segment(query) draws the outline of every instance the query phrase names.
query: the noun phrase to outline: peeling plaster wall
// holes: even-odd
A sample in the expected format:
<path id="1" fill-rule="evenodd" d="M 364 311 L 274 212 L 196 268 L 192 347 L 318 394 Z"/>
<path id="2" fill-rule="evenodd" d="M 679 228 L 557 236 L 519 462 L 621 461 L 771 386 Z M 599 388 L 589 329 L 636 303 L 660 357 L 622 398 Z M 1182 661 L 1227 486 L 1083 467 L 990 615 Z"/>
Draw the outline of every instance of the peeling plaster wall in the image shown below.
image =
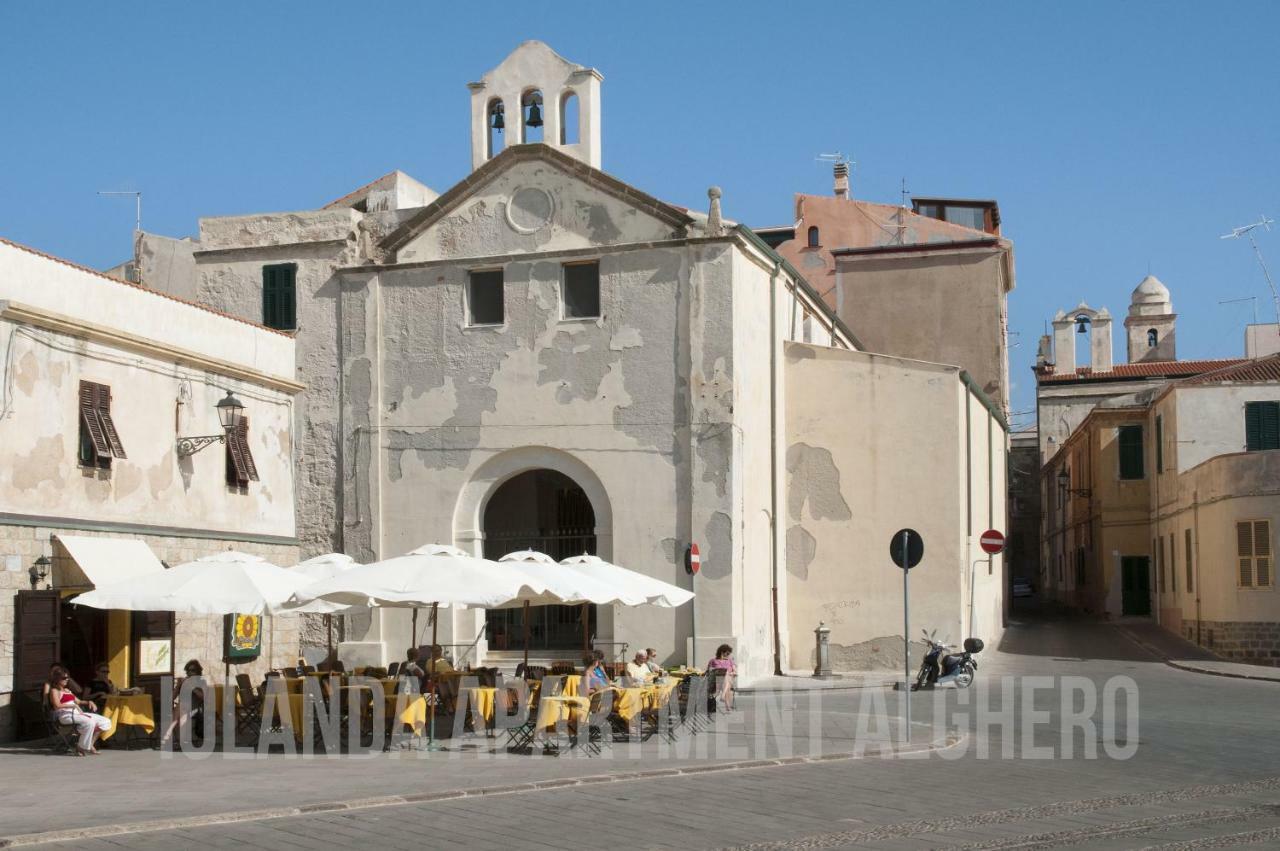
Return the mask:
<path id="1" fill-rule="evenodd" d="M 294 532 L 291 401 L 286 393 L 183 367 L 57 333 L 0 320 L 0 352 L 7 352 L 13 394 L 0 421 L 0 512 L 205 529 L 292 537 Z M 220 430 L 214 406 L 230 390 L 245 403 L 250 422 L 249 440 L 261 481 L 251 483 L 245 494 L 233 492 L 225 484 L 225 450 L 218 444 L 183 460 L 176 457 L 177 436 L 217 434 Z M 81 379 L 110 386 L 112 395 L 112 416 L 128 458 L 113 460 L 110 470 L 81 467 L 78 460 L 79 405 L 78 390 Z"/>
<path id="2" fill-rule="evenodd" d="M 523 161 L 508 168 L 400 249 L 396 258 L 401 262 L 487 256 L 536 251 L 551 251 L 668 239 L 672 237 L 671 227 L 608 194 L 584 185 L 581 181 L 544 161 Z"/>
<path id="3" fill-rule="evenodd" d="M 876 355 L 792 343 L 785 345 L 786 405 L 786 578 L 789 627 L 784 667 L 810 671 L 814 664 L 814 630 L 821 621 L 831 628 L 832 666 L 843 671 L 896 666 L 902 662 L 902 574 L 888 558 L 889 537 L 904 526 L 918 530 L 925 540 L 925 560 L 911 572 L 912 639 L 924 626 L 958 644 L 967 620 L 967 583 L 970 549 L 966 525 L 965 407 L 970 397 L 954 368 Z M 1000 598 L 979 584 L 979 599 L 999 610 Z M 997 447 L 1003 447 L 1004 432 L 996 426 Z M 999 636 L 998 630 L 980 636 L 991 643 Z M 994 453 L 1003 471 L 1003 448 Z M 1003 489 L 997 504 L 1003 512 Z M 997 558 L 995 577 L 1003 570 Z"/>
<path id="4" fill-rule="evenodd" d="M 262 267 L 273 263 L 297 263 L 296 350 L 298 380 L 308 385 L 296 404 L 294 425 L 298 439 L 295 460 L 298 487 L 297 516 L 298 536 L 304 557 L 344 550 L 340 524 L 342 489 L 340 478 L 339 417 L 338 319 L 339 282 L 333 270 L 356 261 L 360 214 L 349 209 L 204 219 L 200 220 L 201 250 L 196 253 L 198 300 L 218 309 L 254 321 L 262 320 Z"/>

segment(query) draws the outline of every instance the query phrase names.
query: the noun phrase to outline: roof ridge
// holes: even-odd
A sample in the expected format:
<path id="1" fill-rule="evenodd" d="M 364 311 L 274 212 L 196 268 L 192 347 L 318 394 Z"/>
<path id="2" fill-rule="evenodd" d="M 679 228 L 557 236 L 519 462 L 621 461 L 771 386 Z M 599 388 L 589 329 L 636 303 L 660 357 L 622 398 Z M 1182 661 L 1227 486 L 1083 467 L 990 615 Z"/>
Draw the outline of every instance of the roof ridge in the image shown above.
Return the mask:
<path id="1" fill-rule="evenodd" d="M 134 282 L 115 277 L 91 268 L 0 236 L 0 243 L 28 253 L 104 279 L 113 283 L 124 285 L 147 293 L 192 307 L 263 330 L 291 338 L 295 337 L 293 333 L 272 328 L 217 309 L 204 304 L 159 291 Z"/>

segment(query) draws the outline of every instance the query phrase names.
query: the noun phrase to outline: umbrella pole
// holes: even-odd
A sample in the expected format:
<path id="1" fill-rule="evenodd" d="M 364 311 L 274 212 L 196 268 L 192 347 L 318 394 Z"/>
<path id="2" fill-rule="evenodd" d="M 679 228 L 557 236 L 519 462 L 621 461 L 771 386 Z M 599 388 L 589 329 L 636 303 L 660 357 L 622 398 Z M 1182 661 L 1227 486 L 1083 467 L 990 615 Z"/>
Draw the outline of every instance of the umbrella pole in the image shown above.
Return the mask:
<path id="1" fill-rule="evenodd" d="M 417 631 L 418 608 L 414 607 L 412 611 L 411 634 L 411 643 L 415 650 L 418 644 Z"/>
<path id="2" fill-rule="evenodd" d="M 437 698 L 434 689 L 434 677 L 436 668 L 434 656 L 434 651 L 437 641 L 438 609 L 438 603 L 432 603 L 432 634 L 431 657 L 428 661 L 428 692 L 431 696 L 429 703 L 429 711 L 430 712 L 428 750 L 434 749 L 434 729 Z"/>
<path id="3" fill-rule="evenodd" d="M 583 627 L 583 651 L 584 655 L 590 651 L 588 607 L 589 603 L 582 603 L 581 616 Z"/>
<path id="4" fill-rule="evenodd" d="M 528 669 L 529 653 L 530 627 L 529 622 L 529 602 L 526 600 L 523 605 L 523 622 L 524 644 L 524 656 L 523 660 L 526 678 Z"/>
<path id="5" fill-rule="evenodd" d="M 329 662 L 330 670 L 333 670 L 334 663 L 333 638 L 333 628 L 332 613 L 325 615 L 327 627 L 327 661 Z"/>

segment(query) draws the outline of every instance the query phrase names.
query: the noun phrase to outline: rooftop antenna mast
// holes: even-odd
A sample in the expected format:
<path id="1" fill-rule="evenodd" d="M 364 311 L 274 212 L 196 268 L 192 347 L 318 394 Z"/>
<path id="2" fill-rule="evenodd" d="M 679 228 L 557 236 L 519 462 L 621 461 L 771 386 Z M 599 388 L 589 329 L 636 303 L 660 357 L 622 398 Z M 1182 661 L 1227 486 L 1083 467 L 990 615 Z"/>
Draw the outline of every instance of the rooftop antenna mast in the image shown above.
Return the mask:
<path id="1" fill-rule="evenodd" d="M 135 200 L 135 231 L 141 231 L 141 205 L 142 191 L 97 191 L 98 196 L 134 196 Z"/>
<path id="2" fill-rule="evenodd" d="M 1233 304 L 1237 303 L 1250 302 L 1252 306 L 1253 324 L 1258 324 L 1257 307 L 1257 296 L 1249 296 L 1240 298 L 1221 300 L 1217 301 L 1219 305 Z"/>
<path id="3" fill-rule="evenodd" d="M 1257 222 L 1232 229 L 1231 233 L 1221 236 L 1220 239 L 1237 239 L 1243 236 L 1247 236 L 1256 256 L 1270 290 L 1276 314 L 1277 322 L 1280 322 L 1280 296 L 1259 248 L 1254 237 L 1253 231 L 1260 227 L 1269 232 L 1274 221 L 1262 215 Z"/>

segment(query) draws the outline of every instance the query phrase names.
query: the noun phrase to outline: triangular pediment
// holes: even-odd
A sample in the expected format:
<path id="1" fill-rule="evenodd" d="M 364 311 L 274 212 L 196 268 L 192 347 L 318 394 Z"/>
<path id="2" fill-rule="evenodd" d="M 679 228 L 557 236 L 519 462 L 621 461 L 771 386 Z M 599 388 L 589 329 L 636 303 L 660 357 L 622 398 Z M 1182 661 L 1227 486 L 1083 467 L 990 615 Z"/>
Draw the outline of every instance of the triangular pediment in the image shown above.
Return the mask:
<path id="1" fill-rule="evenodd" d="M 399 263 L 466 257 L 496 255 L 656 241 L 681 237 L 692 220 L 685 211 L 665 203 L 545 144 L 529 144 L 507 148 L 382 239 L 379 246 Z"/>

